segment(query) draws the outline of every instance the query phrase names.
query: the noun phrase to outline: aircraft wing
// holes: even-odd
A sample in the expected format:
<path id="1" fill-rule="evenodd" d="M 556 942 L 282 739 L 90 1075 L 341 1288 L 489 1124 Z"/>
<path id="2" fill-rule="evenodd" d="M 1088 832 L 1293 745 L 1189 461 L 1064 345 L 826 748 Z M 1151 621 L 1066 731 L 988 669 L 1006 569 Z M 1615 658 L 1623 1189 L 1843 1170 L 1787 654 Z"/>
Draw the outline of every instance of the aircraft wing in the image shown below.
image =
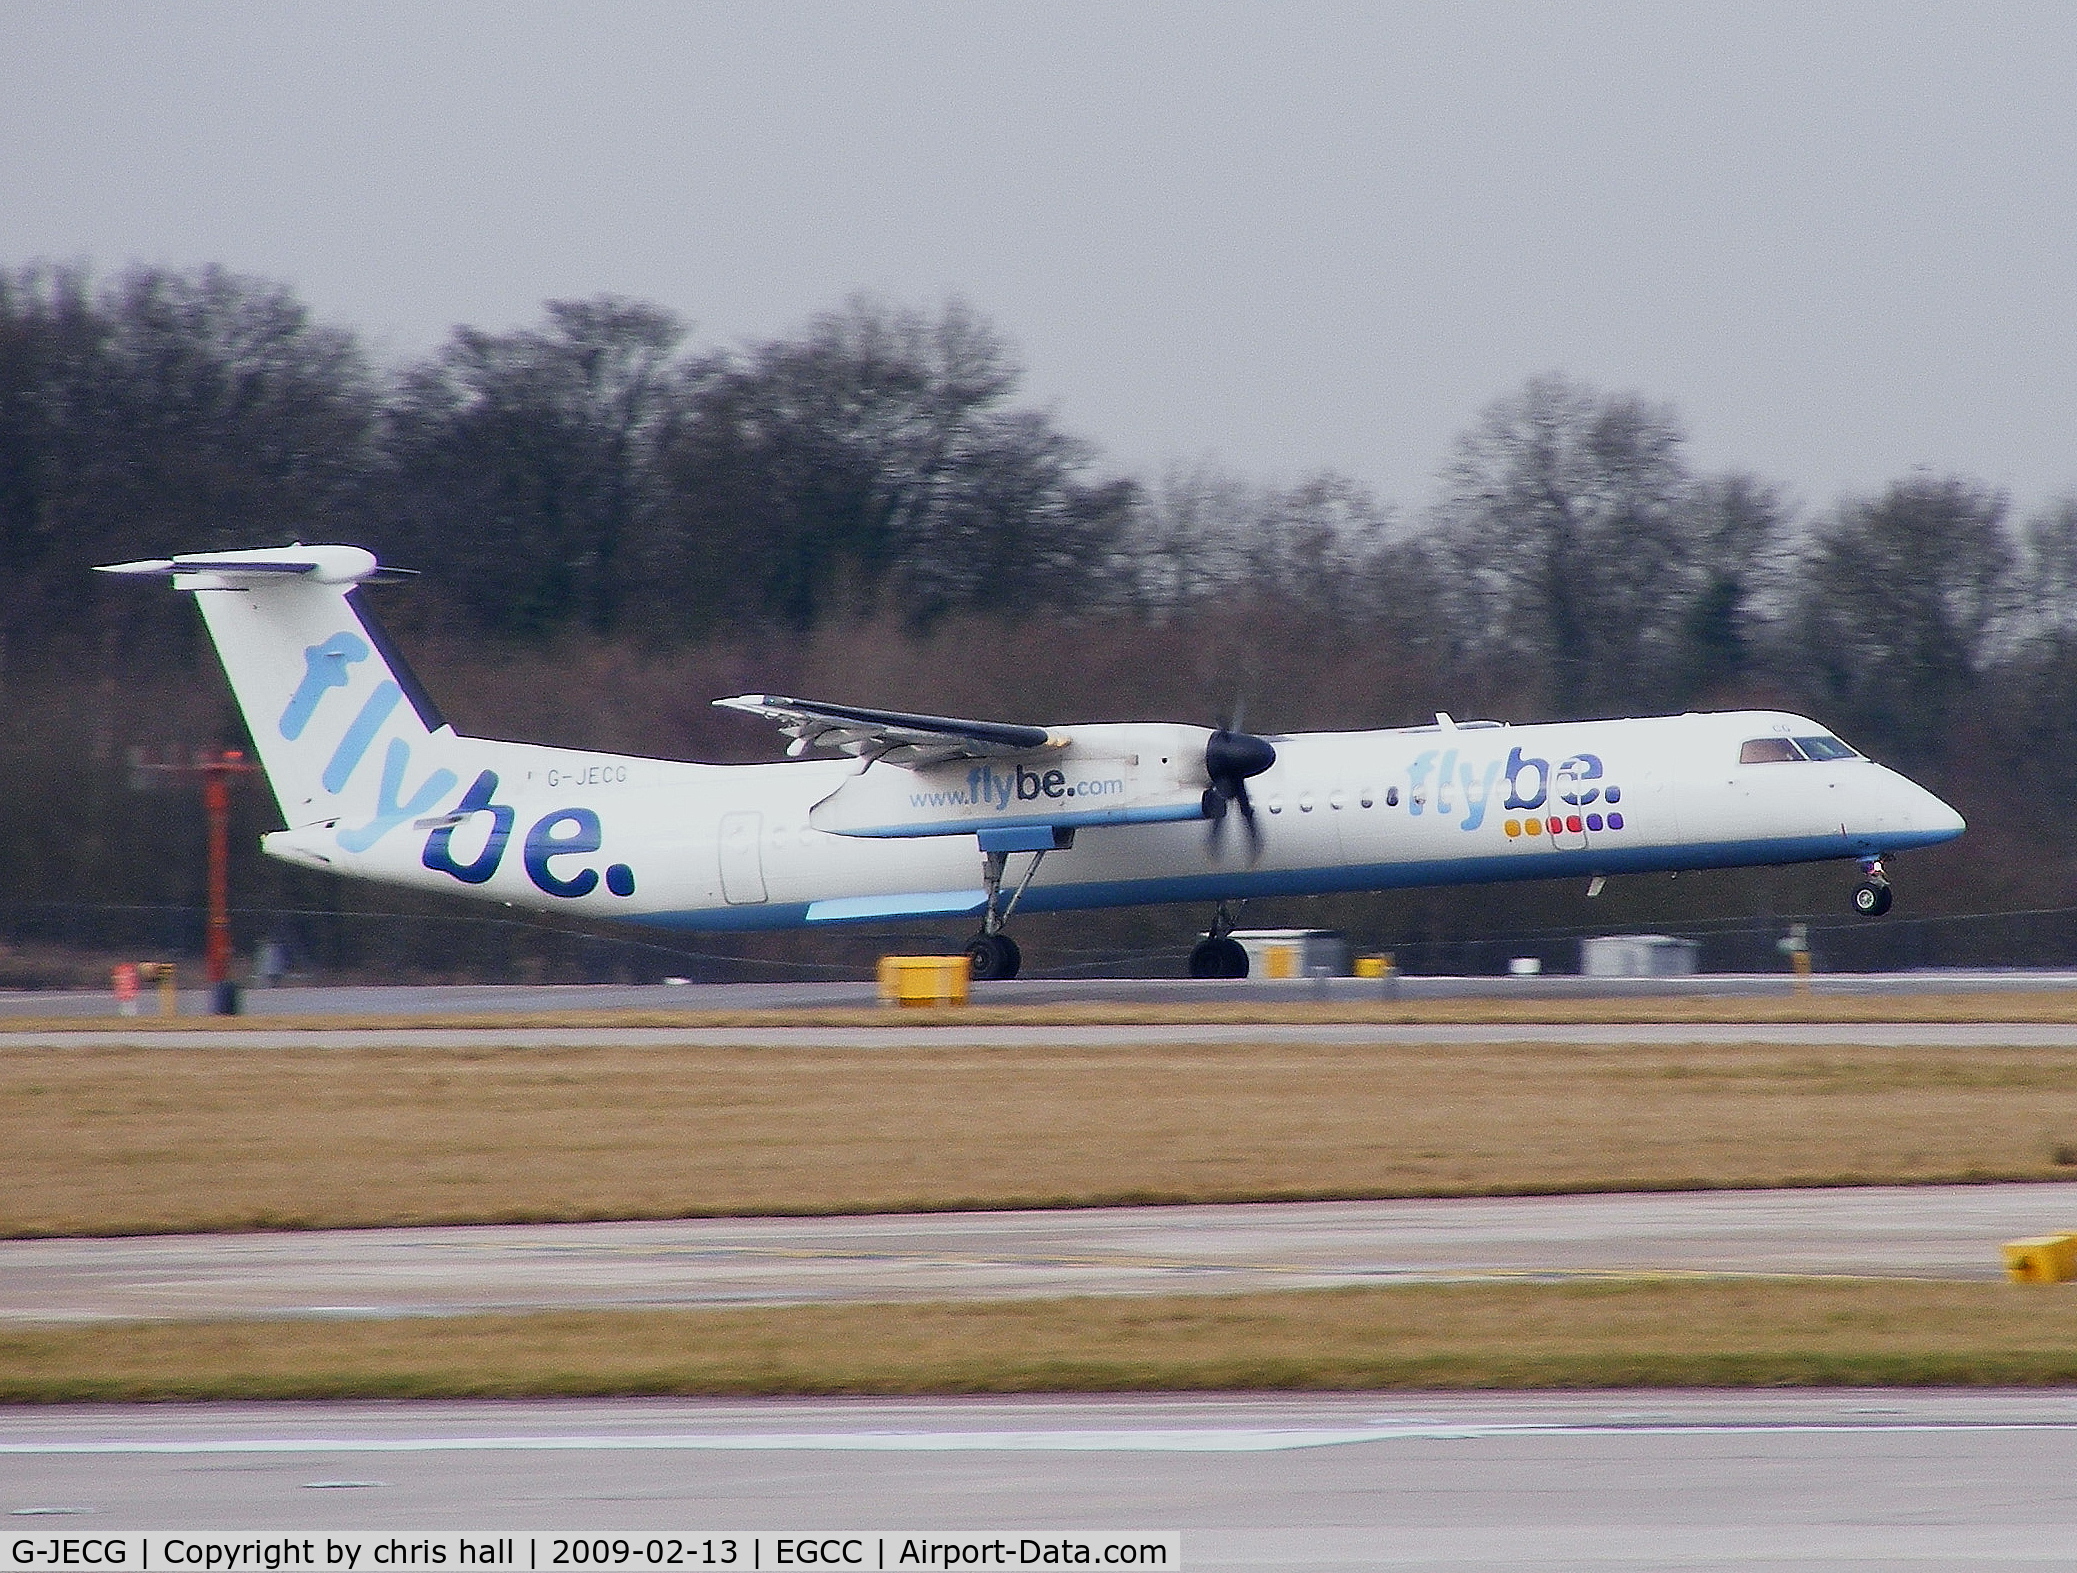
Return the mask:
<path id="1" fill-rule="evenodd" d="M 868 709 L 769 695 L 744 695 L 712 701 L 716 705 L 773 719 L 793 740 L 787 754 L 796 757 L 812 747 L 825 747 L 906 767 L 928 766 L 962 758 L 988 758 L 1067 746 L 1068 736 L 1042 727 Z"/>

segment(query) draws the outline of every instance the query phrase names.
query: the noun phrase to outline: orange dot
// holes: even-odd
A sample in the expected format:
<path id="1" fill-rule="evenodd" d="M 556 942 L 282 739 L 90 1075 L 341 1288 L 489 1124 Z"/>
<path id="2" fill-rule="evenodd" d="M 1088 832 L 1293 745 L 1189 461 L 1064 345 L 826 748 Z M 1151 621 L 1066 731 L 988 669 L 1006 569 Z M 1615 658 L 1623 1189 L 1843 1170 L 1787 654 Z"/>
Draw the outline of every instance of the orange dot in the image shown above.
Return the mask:
<path id="1" fill-rule="evenodd" d="M 1522 833 L 1522 825 L 1519 820 L 1510 819 L 1505 822 L 1503 829 L 1506 835 L 1511 838 L 1519 837 Z"/>
<path id="2" fill-rule="evenodd" d="M 1541 834 L 1543 829 L 1541 821 L 1536 819 L 1527 820 L 1523 827 L 1527 834 L 1534 836 Z"/>

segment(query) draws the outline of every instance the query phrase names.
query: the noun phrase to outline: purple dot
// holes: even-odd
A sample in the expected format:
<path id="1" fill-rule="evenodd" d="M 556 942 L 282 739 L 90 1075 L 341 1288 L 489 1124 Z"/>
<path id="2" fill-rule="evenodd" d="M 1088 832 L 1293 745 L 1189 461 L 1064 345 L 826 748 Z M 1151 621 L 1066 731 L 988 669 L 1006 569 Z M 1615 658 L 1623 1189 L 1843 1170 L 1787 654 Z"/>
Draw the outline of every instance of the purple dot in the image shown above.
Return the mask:
<path id="1" fill-rule="evenodd" d="M 1586 816 L 1586 826 L 1591 831 L 1600 831 L 1603 827 L 1603 820 L 1601 815 L 1591 813 Z"/>
<path id="2" fill-rule="evenodd" d="M 1619 787 L 1611 785 L 1606 789 L 1605 800 L 1608 804 L 1612 805 L 1620 801 L 1622 791 Z M 1620 828 L 1619 824 L 1614 828 Z"/>
<path id="3" fill-rule="evenodd" d="M 1609 829 L 1619 831 L 1624 828 L 1623 816 L 1619 813 L 1611 813 L 1607 818 L 1607 825 Z"/>

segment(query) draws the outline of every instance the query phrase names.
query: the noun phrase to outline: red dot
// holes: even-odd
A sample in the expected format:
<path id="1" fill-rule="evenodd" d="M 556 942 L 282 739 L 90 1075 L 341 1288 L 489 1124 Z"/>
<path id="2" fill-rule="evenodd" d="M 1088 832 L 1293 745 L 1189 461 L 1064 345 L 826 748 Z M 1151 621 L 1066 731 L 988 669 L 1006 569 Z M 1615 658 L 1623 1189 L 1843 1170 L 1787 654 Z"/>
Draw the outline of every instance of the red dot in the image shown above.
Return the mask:
<path id="1" fill-rule="evenodd" d="M 1547 821 L 1547 828 L 1552 835 L 1559 834 L 1563 828 L 1563 823 L 1561 819 L 1555 816 L 1550 816 Z"/>
<path id="2" fill-rule="evenodd" d="M 1570 832 L 1577 833 L 1582 832 L 1583 824 L 1579 816 L 1575 815 L 1566 817 L 1566 827 Z"/>

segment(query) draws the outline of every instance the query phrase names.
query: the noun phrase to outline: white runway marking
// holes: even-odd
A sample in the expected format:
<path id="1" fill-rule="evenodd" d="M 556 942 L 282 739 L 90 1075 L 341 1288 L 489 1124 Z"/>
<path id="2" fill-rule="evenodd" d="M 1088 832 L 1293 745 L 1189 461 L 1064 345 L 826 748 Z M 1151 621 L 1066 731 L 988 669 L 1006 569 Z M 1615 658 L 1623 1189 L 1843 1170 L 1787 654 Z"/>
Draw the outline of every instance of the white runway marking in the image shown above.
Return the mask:
<path id="1" fill-rule="evenodd" d="M 0 1443 L 0 1455 L 199 1455 L 765 1451 L 915 1453 L 1030 1452 L 1262 1453 L 1396 1441 L 1465 1441 L 1553 1437 L 1934 1434 L 2063 1431 L 2077 1429 L 2077 1420 L 1847 1420 L 1696 1422 L 1390 1422 L 1352 1428 L 1314 1429 L 1251 1428 L 1004 1431 L 862 1431 L 600 1435 L 137 1439 Z"/>
<path id="2" fill-rule="evenodd" d="M 0 1455 L 292 1454 L 319 1453 L 756 1451 L 925 1452 L 1076 1452 L 1255 1453 L 1341 1445 L 1419 1433 L 1368 1428 L 1341 1430 L 1108 1430 L 931 1432 L 714 1433 L 710 1434 L 340 1438 L 241 1438 L 0 1443 Z"/>
<path id="3" fill-rule="evenodd" d="M 947 1399 L 511 1401 L 0 1407 L 0 1509 L 90 1508 L 110 1528 L 459 1531 L 498 1521 L 582 1525 L 589 1531 L 678 1533 L 688 1524 L 902 1522 L 956 1532 L 1161 1523 L 1183 1531 L 1187 1566 L 1344 1573 L 1388 1567 L 1480 1570 L 1767 1567 L 1831 1573 L 1904 1565 L 1942 1569 L 2068 1565 L 2077 1537 L 2077 1396 L 2067 1391 L 1865 1389 L 1743 1392 L 1110 1395 Z"/>

